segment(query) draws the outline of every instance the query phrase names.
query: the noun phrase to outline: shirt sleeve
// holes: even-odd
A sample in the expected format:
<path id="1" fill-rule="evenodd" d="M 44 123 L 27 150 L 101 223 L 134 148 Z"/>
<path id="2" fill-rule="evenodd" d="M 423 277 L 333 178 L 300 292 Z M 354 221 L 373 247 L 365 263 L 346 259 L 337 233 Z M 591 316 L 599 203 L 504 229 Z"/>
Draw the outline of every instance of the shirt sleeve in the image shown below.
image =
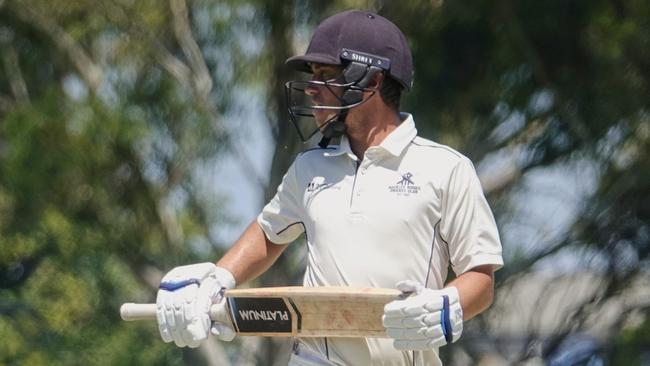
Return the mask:
<path id="1" fill-rule="evenodd" d="M 440 234 L 448 246 L 451 264 L 454 272 L 459 275 L 475 267 L 483 265 L 492 265 L 495 271 L 503 266 L 502 249 L 497 227 L 491 210 L 483 193 L 481 185 L 471 161 L 463 157 L 452 170 L 446 192 L 443 196 Z"/>
<path id="2" fill-rule="evenodd" d="M 257 220 L 269 240 L 276 244 L 286 244 L 292 242 L 304 231 L 303 216 L 302 196 L 300 188 L 297 183 L 296 172 L 296 163 L 295 160 L 285 175 L 273 199 L 266 205 L 258 216 Z"/>

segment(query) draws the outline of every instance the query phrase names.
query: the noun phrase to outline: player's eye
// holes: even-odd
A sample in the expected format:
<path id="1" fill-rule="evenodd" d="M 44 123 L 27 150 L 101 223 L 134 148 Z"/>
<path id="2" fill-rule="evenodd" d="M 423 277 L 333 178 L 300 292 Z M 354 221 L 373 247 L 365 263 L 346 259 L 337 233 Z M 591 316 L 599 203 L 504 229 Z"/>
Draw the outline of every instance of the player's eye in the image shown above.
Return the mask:
<path id="1" fill-rule="evenodd" d="M 312 80 L 317 81 L 324 81 L 326 80 L 321 73 L 314 73 L 312 77 Z"/>

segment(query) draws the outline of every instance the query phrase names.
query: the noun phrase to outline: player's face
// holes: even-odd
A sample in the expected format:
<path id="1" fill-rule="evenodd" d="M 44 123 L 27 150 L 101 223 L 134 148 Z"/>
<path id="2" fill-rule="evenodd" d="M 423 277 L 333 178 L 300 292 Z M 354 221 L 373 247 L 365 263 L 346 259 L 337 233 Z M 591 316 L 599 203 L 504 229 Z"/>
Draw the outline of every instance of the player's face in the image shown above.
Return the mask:
<path id="1" fill-rule="evenodd" d="M 304 93 L 311 98 L 311 102 L 313 106 L 340 106 L 341 103 L 339 99 L 343 93 L 343 88 L 330 85 L 312 85 L 305 89 Z M 333 83 L 341 76 L 342 68 L 337 66 L 318 64 L 310 64 L 313 75 L 311 81 L 328 82 Z M 318 127 L 335 116 L 339 112 L 337 111 L 318 109 L 314 109 L 313 113 Z"/>

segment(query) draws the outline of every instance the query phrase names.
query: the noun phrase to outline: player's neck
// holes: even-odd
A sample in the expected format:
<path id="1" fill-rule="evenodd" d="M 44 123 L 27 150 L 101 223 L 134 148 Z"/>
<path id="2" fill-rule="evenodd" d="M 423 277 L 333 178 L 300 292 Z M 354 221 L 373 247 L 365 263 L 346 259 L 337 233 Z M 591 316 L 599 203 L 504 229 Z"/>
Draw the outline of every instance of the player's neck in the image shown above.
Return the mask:
<path id="1" fill-rule="evenodd" d="M 360 161 L 363 160 L 366 150 L 371 147 L 380 145 L 391 132 L 398 127 L 401 121 L 398 113 L 383 104 L 379 106 L 351 116 L 350 120 L 346 121 L 347 127 L 347 134 L 350 144 L 351 149 Z"/>

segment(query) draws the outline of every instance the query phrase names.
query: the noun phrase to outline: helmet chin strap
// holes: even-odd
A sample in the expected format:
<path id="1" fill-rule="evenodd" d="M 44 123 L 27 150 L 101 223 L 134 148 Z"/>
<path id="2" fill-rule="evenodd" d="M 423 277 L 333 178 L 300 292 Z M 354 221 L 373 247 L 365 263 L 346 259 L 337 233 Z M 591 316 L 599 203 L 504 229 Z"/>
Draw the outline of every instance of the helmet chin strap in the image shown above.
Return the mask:
<path id="1" fill-rule="evenodd" d="M 383 71 L 380 68 L 357 62 L 351 62 L 345 69 L 342 75 L 346 83 L 355 81 L 354 88 L 347 88 L 340 99 L 343 105 L 352 105 L 361 102 L 363 98 L 363 91 L 378 72 Z M 325 126 L 321 132 L 323 137 L 318 144 L 320 148 L 326 148 L 333 138 L 337 138 L 345 134 L 347 128 L 345 121 L 350 108 L 346 108 L 341 110 L 336 119 Z"/>
<path id="2" fill-rule="evenodd" d="M 345 124 L 345 120 L 349 109 L 345 109 L 340 112 L 335 120 L 329 123 L 321 132 L 322 136 L 323 136 L 318 144 L 319 148 L 326 148 L 329 144 L 332 139 L 339 137 L 345 134 L 347 127 Z"/>

